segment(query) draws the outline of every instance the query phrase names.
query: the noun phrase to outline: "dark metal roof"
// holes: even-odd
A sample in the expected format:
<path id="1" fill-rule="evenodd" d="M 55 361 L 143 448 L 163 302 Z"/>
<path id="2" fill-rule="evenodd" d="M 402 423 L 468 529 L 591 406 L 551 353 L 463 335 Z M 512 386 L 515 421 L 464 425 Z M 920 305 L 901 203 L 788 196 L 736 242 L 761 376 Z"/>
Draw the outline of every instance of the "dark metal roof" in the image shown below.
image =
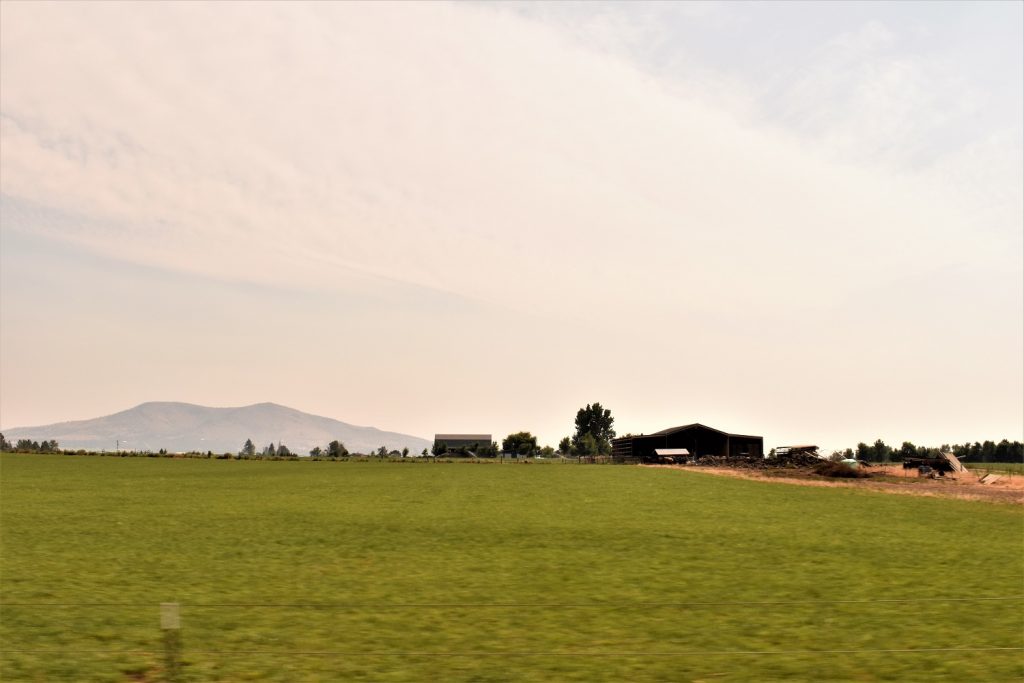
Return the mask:
<path id="1" fill-rule="evenodd" d="M 631 438 L 654 436 L 665 436 L 693 428 L 699 428 L 718 433 L 726 436 L 753 439 L 759 439 L 763 437 L 750 435 L 732 434 L 713 428 L 707 426 L 700 423 L 693 423 L 691 424 L 668 428 L 651 434 L 639 435 L 635 435 Z"/>
<path id="2" fill-rule="evenodd" d="M 650 435 L 651 436 L 664 436 L 682 431 L 690 428 L 699 427 L 723 434 L 727 434 L 724 432 L 699 423 L 693 423 L 691 424 L 669 428 L 660 431 Z"/>

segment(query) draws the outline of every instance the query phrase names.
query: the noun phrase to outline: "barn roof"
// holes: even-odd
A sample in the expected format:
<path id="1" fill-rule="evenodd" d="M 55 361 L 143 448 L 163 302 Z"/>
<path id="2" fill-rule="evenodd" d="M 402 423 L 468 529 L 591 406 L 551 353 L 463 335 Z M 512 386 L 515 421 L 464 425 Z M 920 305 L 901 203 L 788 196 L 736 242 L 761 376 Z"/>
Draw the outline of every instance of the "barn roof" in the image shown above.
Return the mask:
<path id="1" fill-rule="evenodd" d="M 699 423 L 693 423 L 691 424 L 668 428 L 654 433 L 648 436 L 665 436 L 692 428 L 698 427 L 723 434 L 727 434 L 724 432 Z"/>
<path id="2" fill-rule="evenodd" d="M 726 436 L 755 439 L 762 438 L 762 437 L 750 435 L 732 434 L 698 423 L 669 428 L 660 431 L 646 436 L 665 436 L 694 428 L 699 428 L 718 433 Z"/>

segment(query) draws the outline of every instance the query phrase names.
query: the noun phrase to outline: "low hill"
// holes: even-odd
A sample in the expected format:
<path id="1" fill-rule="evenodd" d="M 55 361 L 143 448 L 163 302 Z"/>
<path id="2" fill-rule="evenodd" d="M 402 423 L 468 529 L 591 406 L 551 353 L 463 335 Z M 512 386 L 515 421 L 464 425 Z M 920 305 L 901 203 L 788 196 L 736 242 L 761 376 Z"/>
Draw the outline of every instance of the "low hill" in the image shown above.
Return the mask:
<path id="1" fill-rule="evenodd" d="M 148 402 L 112 415 L 85 420 L 4 430 L 4 435 L 11 443 L 24 438 L 35 440 L 56 440 L 63 449 L 115 450 L 118 442 L 123 450 L 156 451 L 162 448 L 170 452 L 199 451 L 238 452 L 247 438 L 252 440 L 259 451 L 270 442 L 286 444 L 293 453 L 305 455 L 315 446 L 323 447 L 332 440 L 340 440 L 352 452 L 369 452 L 383 445 L 390 450 L 408 447 L 411 453 L 417 454 L 431 445 L 428 440 L 410 435 L 384 431 L 371 427 L 353 425 L 330 418 L 310 414 L 272 403 L 261 403 L 243 407 L 217 408 L 177 402 Z"/>

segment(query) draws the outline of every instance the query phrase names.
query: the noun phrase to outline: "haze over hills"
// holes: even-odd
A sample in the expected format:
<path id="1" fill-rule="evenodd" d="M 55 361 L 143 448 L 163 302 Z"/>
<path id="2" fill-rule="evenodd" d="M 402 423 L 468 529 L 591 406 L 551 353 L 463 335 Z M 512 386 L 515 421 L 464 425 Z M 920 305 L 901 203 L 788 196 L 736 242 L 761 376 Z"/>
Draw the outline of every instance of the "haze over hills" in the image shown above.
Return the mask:
<path id="1" fill-rule="evenodd" d="M 315 446 L 323 447 L 334 439 L 340 440 L 350 451 L 366 453 L 383 446 L 391 450 L 407 447 L 413 455 L 431 446 L 431 442 L 419 437 L 350 424 L 334 419 L 310 414 L 272 403 L 262 403 L 241 407 L 216 408 L 177 402 L 147 402 L 130 409 L 107 416 L 92 419 L 4 430 L 5 437 L 13 442 L 23 438 L 35 440 L 57 440 L 62 449 L 115 450 L 119 441 L 121 450 L 156 451 L 162 448 L 170 452 L 200 451 L 239 452 L 246 439 L 251 439 L 259 451 L 271 442 L 285 444 L 294 454 L 305 455 Z"/>

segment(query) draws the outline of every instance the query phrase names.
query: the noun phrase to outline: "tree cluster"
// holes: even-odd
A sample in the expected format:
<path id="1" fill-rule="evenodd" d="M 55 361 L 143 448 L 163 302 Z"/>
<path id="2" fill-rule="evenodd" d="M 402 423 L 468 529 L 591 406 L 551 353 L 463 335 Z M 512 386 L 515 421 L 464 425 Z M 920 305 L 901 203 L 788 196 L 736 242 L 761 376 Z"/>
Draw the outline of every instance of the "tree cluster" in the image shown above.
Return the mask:
<path id="1" fill-rule="evenodd" d="M 238 453 L 238 458 L 293 458 L 298 456 L 285 445 L 270 443 L 259 451 L 251 439 L 247 439 L 244 445 Z M 316 458 L 336 459 L 349 457 L 352 455 L 342 442 L 336 439 L 332 441 L 323 447 L 317 446 L 309 450 L 309 456 Z M 401 451 L 393 450 L 389 451 L 384 445 L 372 452 L 367 455 L 385 457 L 406 457 L 409 451 L 407 447 Z"/>
<path id="2" fill-rule="evenodd" d="M 50 440 L 36 441 L 28 439 L 19 439 L 14 445 L 9 441 L 0 433 L 0 451 L 7 452 L 34 453 L 57 453 L 61 452 L 58 442 L 55 440 Z"/>
<path id="3" fill-rule="evenodd" d="M 521 456 L 530 457 L 536 455 L 538 451 L 537 438 L 527 431 L 520 431 L 520 432 L 509 434 L 506 438 L 502 440 L 502 449 L 504 452 L 511 453 Z"/>
<path id="4" fill-rule="evenodd" d="M 570 440 L 573 452 L 579 455 L 609 455 L 612 450 L 611 440 L 617 435 L 613 428 L 614 420 L 609 409 L 603 408 L 600 403 L 596 402 L 578 410 L 575 420 L 575 432 Z M 564 438 L 560 444 L 560 450 L 566 442 Z"/>
<path id="5" fill-rule="evenodd" d="M 251 439 L 247 439 L 241 450 L 236 454 L 240 458 L 291 458 L 296 456 L 288 447 L 280 442 L 276 445 L 272 442 L 265 446 L 258 452 L 256 447 Z"/>
<path id="6" fill-rule="evenodd" d="M 331 458 L 337 458 L 349 456 L 349 451 L 340 440 L 332 440 L 327 446 L 325 455 Z"/>
<path id="7" fill-rule="evenodd" d="M 450 447 L 446 441 L 435 441 L 430 449 L 430 453 L 437 457 L 447 456 L 454 457 L 472 457 L 489 458 L 496 457 L 498 453 L 498 443 L 493 441 L 489 444 L 476 442 L 468 445 L 461 445 L 454 447 Z M 427 455 L 425 448 L 423 454 Z"/>
<path id="8" fill-rule="evenodd" d="M 362 457 L 362 454 L 355 453 L 351 453 L 340 440 L 332 440 L 326 447 L 322 448 L 318 446 L 309 451 L 309 455 L 314 458 L 326 458 L 331 459 L 346 458 L 352 456 Z M 386 446 L 382 445 L 376 449 L 369 452 L 366 456 L 373 457 L 407 457 L 409 452 L 409 448 L 403 448 L 400 452 L 396 449 L 389 450 Z"/>
<path id="9" fill-rule="evenodd" d="M 894 448 L 877 439 L 871 446 L 862 442 L 857 444 L 855 456 L 859 460 L 865 460 L 873 462 L 885 462 L 905 460 L 911 458 L 933 458 L 944 452 L 952 452 L 961 462 L 988 463 L 1024 463 L 1024 443 L 1004 439 L 997 443 L 990 440 L 959 445 L 942 444 L 939 448 L 919 446 L 905 440 L 899 448 Z"/>
<path id="10" fill-rule="evenodd" d="M 989 440 L 982 442 L 967 443 L 960 445 L 944 445 L 942 449 L 953 453 L 959 459 L 965 462 L 972 462 L 989 463 L 993 462 L 1006 463 L 1024 463 L 1024 443 L 1017 441 L 1010 442 L 1006 438 L 997 443 Z"/>
<path id="11" fill-rule="evenodd" d="M 349 452 L 342 442 L 338 440 L 333 440 L 324 448 L 317 446 L 309 451 L 310 456 L 316 458 L 325 457 L 335 459 L 349 456 Z"/>

